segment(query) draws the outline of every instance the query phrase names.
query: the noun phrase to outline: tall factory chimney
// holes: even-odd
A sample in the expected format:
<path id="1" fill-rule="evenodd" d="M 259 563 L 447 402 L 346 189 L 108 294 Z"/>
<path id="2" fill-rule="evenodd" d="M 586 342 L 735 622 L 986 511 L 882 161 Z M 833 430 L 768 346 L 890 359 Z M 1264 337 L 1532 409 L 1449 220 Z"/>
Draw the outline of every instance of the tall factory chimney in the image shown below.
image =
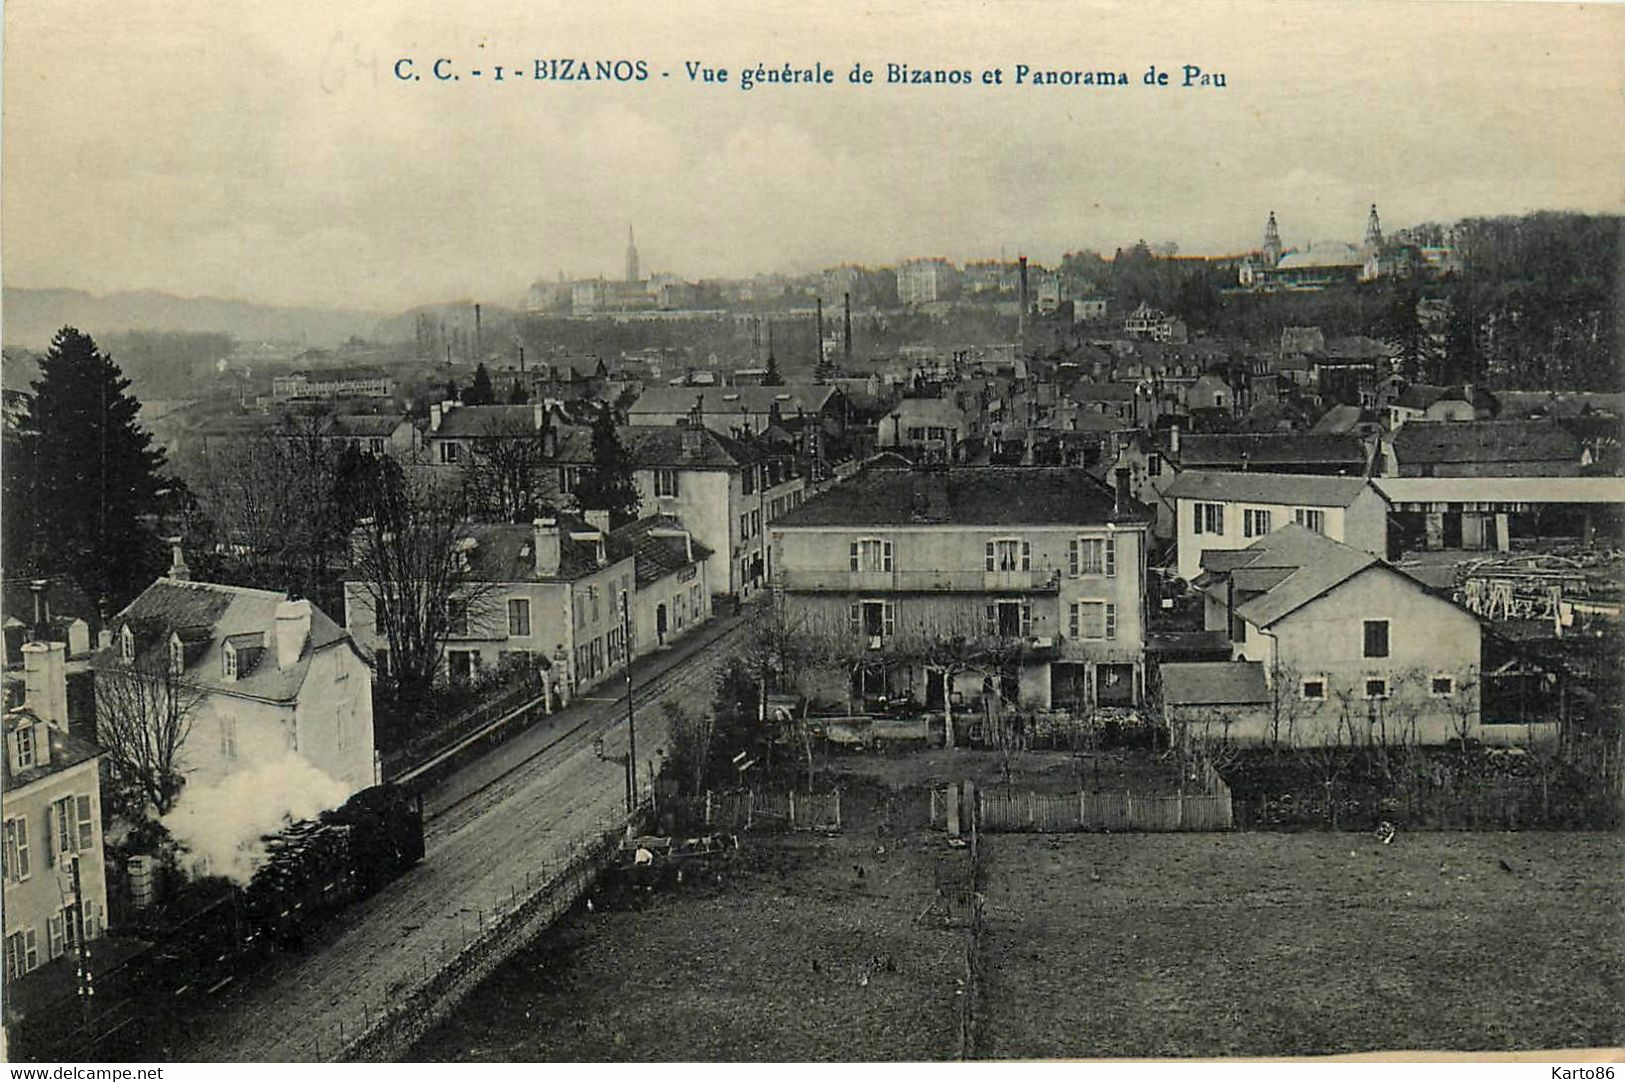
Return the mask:
<path id="1" fill-rule="evenodd" d="M 1024 343 L 1028 331 L 1029 313 L 1029 294 L 1028 261 L 1024 255 L 1018 258 L 1019 302 L 1019 310 L 1018 333 Z"/>
<path id="2" fill-rule="evenodd" d="M 843 360 L 847 373 L 850 374 L 853 361 L 853 345 L 851 311 L 850 292 L 845 292 L 843 296 L 844 318 Z"/>
<path id="3" fill-rule="evenodd" d="M 482 346 L 482 311 L 480 303 L 474 304 L 475 324 L 475 358 L 476 363 L 483 361 Z"/>
<path id="4" fill-rule="evenodd" d="M 822 296 L 815 298 L 816 306 L 817 366 L 820 370 L 824 364 L 824 340 L 825 332 L 822 307 Z"/>

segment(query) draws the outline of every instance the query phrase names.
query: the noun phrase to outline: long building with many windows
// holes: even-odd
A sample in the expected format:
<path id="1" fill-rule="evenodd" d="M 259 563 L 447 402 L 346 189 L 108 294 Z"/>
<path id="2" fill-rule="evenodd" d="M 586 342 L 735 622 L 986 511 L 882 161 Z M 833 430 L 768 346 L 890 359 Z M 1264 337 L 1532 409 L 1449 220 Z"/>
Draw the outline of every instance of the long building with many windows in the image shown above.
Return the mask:
<path id="1" fill-rule="evenodd" d="M 805 690 L 830 700 L 849 695 L 855 707 L 880 697 L 911 697 L 940 710 L 950 697 L 956 712 L 995 696 L 1002 703 L 1049 708 L 1135 705 L 1142 696 L 1147 522 L 1143 507 L 1076 468 L 979 468 L 872 469 L 807 501 L 772 524 L 774 581 L 791 624 L 843 660 Z"/>

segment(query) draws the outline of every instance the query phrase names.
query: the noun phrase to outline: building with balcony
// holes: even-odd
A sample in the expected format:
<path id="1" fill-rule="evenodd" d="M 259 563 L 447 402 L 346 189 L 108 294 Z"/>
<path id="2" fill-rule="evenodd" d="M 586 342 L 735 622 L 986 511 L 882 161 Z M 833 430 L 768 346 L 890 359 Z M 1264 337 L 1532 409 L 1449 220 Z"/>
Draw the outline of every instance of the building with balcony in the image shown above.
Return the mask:
<path id="1" fill-rule="evenodd" d="M 1142 695 L 1147 521 L 1142 507 L 1078 469 L 1033 467 L 870 469 L 793 509 L 772 526 L 774 580 L 791 623 L 842 662 L 813 677 L 804 690 L 819 698 L 860 702 L 882 695 L 914 697 L 931 710 L 962 710 L 1000 703 L 1074 709 L 1135 705 Z"/>

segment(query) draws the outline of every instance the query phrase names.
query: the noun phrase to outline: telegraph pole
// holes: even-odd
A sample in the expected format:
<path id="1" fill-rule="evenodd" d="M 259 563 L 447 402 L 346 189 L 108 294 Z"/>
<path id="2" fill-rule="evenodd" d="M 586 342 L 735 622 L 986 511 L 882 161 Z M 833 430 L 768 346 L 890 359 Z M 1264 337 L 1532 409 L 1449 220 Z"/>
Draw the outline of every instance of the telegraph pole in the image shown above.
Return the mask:
<path id="1" fill-rule="evenodd" d="M 623 590 L 621 598 L 621 610 L 625 664 L 628 734 L 628 750 L 626 774 L 626 802 L 629 815 L 635 811 L 637 801 L 636 786 L 636 753 L 633 690 L 633 649 L 628 591 Z"/>

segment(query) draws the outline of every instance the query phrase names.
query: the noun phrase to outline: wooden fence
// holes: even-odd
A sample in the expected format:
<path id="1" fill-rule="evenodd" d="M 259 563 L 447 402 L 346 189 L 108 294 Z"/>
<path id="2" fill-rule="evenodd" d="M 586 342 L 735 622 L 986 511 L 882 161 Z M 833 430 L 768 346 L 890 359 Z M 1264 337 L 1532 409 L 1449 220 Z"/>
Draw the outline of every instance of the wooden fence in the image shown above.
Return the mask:
<path id="1" fill-rule="evenodd" d="M 1234 822 L 1231 793 L 1222 781 L 1215 778 L 1212 792 L 1165 795 L 1139 795 L 1125 791 L 1050 794 L 981 790 L 976 793 L 976 823 L 983 831 L 1053 833 L 1087 831 L 1130 832 L 1219 831 L 1232 829 Z M 933 791 L 931 812 L 933 826 L 946 827 L 948 796 Z"/>
<path id="2" fill-rule="evenodd" d="M 741 790 L 732 792 L 708 792 L 700 797 L 679 800 L 675 809 L 681 822 L 718 831 L 775 830 L 833 831 L 841 828 L 841 796 L 839 792 L 819 793 L 788 791 Z M 664 805 L 670 809 L 674 802 L 668 800 Z"/>

